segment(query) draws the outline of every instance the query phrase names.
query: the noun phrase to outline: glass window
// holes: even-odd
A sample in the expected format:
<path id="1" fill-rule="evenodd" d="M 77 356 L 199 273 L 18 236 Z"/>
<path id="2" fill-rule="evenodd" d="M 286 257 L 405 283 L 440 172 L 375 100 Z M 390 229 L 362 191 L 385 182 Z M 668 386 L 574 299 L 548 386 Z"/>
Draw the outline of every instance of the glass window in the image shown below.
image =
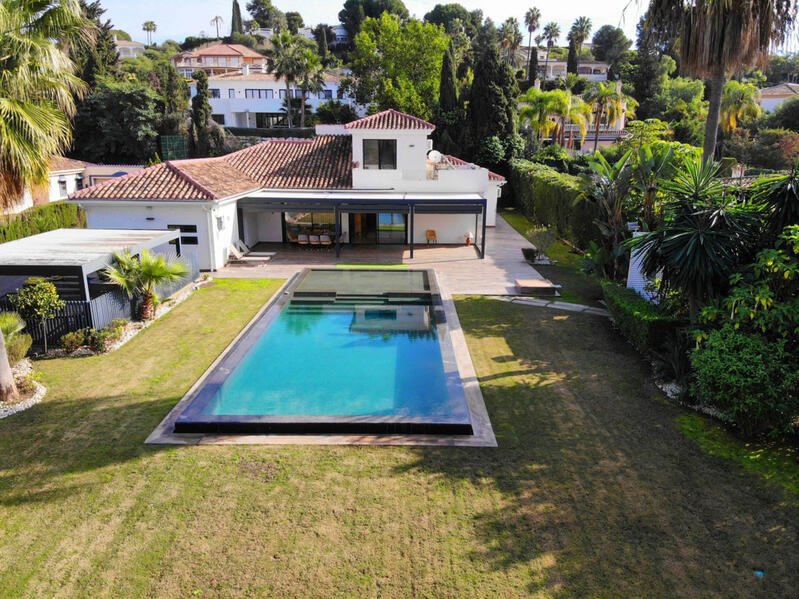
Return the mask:
<path id="1" fill-rule="evenodd" d="M 228 92 L 228 97 L 232 99 L 233 97 L 234 99 L 236 95 L 236 91 L 233 89 L 229 89 Z"/>
<path id="2" fill-rule="evenodd" d="M 284 89 L 280 89 L 279 92 L 279 98 L 284 99 L 286 98 L 287 91 Z"/>
<path id="3" fill-rule="evenodd" d="M 223 114 L 212 114 L 212 118 L 217 124 L 221 125 L 225 125 L 225 115 Z"/>
<path id="4" fill-rule="evenodd" d="M 401 213 L 378 213 L 378 239 L 379 243 L 393 243 L 404 244 L 406 240 L 406 215 Z"/>
<path id="5" fill-rule="evenodd" d="M 332 99 L 333 95 L 332 90 L 326 89 L 322 89 L 324 90 L 319 91 L 318 96 L 319 99 Z"/>
<path id="6" fill-rule="evenodd" d="M 396 169 L 396 140 L 363 140 L 363 169 L 372 169 L 391 170 Z"/>
<path id="7" fill-rule="evenodd" d="M 68 195 L 67 187 L 67 183 L 65 179 L 58 181 L 59 191 L 59 197 L 63 199 L 67 197 Z"/>
<path id="8" fill-rule="evenodd" d="M 181 233 L 192 233 L 195 235 L 181 235 L 180 240 L 182 245 L 198 245 L 198 237 L 196 236 L 197 230 L 197 225 L 177 225 L 171 224 L 167 225 L 167 229 L 177 229 L 181 231 Z"/>
<path id="9" fill-rule="evenodd" d="M 209 90 L 210 94 L 210 98 L 220 98 L 221 96 L 220 89 L 216 88 L 210 88 Z"/>
<path id="10" fill-rule="evenodd" d="M 286 212 L 285 215 L 286 228 L 287 232 L 294 234 L 315 232 L 320 233 L 330 233 L 335 231 L 335 216 L 334 212 Z"/>

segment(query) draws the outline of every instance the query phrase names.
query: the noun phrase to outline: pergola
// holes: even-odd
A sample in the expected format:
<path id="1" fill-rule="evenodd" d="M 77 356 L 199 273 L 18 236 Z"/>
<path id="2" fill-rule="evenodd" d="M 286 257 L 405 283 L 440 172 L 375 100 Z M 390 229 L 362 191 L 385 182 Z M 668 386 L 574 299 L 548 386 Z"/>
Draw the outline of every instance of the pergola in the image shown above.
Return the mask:
<path id="1" fill-rule="evenodd" d="M 239 200 L 238 208 L 264 209 L 275 212 L 314 210 L 334 212 L 336 239 L 336 258 L 340 257 L 341 249 L 341 213 L 401 213 L 408 214 L 409 245 L 410 257 L 414 255 L 414 217 L 418 214 L 475 214 L 475 230 L 481 230 L 480 239 L 474 239 L 482 260 L 486 256 L 486 215 L 487 203 L 484 197 L 476 193 L 447 193 L 443 194 L 407 193 L 384 191 L 361 191 L 294 192 L 264 191 L 262 195 L 246 197 Z"/>
<path id="2" fill-rule="evenodd" d="M 87 276 L 100 270 L 112 263 L 114 253 L 128 252 L 135 254 L 167 244 L 174 240 L 180 253 L 180 231 L 166 230 L 87 229 L 59 229 L 0 244 L 0 276 L 27 276 L 58 277 L 59 290 L 65 298 L 91 301 Z"/>

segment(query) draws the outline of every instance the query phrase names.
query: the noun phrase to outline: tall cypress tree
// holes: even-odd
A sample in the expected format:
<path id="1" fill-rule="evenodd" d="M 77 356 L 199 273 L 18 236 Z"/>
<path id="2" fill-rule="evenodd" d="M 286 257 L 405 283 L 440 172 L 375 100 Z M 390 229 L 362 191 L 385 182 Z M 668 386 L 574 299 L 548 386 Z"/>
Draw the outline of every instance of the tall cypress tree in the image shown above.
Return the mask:
<path id="1" fill-rule="evenodd" d="M 538 48 L 537 44 L 529 48 L 530 55 L 529 59 L 529 63 L 528 80 L 532 82 L 538 77 Z"/>
<path id="2" fill-rule="evenodd" d="M 577 44 L 575 39 L 570 36 L 568 49 L 567 64 L 567 72 L 569 73 L 578 74 L 578 67 Z"/>
<path id="3" fill-rule="evenodd" d="M 437 149 L 446 154 L 458 153 L 459 149 L 458 140 L 462 139 L 463 121 L 463 112 L 458 97 L 453 42 L 451 41 L 443 57 L 439 91 L 439 103 L 436 113 L 436 129 L 435 136 Z"/>
<path id="4" fill-rule="evenodd" d="M 231 35 L 238 33 L 241 34 L 243 33 L 243 25 L 240 7 L 238 1 L 239 0 L 233 0 L 232 7 L 231 31 Z"/>
<path id="5" fill-rule="evenodd" d="M 207 74 L 203 70 L 194 71 L 193 78 L 196 82 L 197 91 L 191 102 L 191 131 L 190 140 L 192 147 L 192 153 L 194 157 L 204 157 L 208 155 L 210 148 L 210 140 L 209 127 L 212 111 L 209 100 L 210 94 Z"/>
<path id="6" fill-rule="evenodd" d="M 119 59 L 112 31 L 114 27 L 109 19 L 104 22 L 100 20 L 105 11 L 101 6 L 99 0 L 87 4 L 85 0 L 81 0 L 81 6 L 84 16 L 92 21 L 94 26 L 94 37 L 89 39 L 75 38 L 70 45 L 70 57 L 76 65 L 76 74 L 93 89 L 96 87 L 98 80 L 115 72 Z"/>

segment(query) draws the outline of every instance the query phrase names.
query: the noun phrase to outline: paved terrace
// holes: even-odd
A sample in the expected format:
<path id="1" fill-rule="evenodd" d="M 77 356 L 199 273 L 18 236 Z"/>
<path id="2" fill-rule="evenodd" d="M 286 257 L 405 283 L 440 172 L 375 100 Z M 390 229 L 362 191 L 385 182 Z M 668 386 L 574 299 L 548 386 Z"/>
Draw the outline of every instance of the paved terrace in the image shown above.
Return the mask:
<path id="1" fill-rule="evenodd" d="M 410 258 L 408 248 L 403 246 L 343 246 L 341 256 L 337 261 L 334 250 L 317 250 L 291 247 L 279 244 L 260 244 L 248 258 L 257 261 L 258 257 L 269 258 L 266 262 L 258 264 L 231 264 L 216 272 L 214 276 L 222 278 L 287 278 L 305 268 L 330 267 L 339 264 L 393 264 L 404 263 L 411 267 L 435 269 L 441 286 L 448 294 L 517 295 L 515 279 L 545 279 L 524 260 L 520 249 L 534 247 L 498 215 L 496 227 L 487 229 L 487 257 L 481 261 L 476 248 L 463 245 L 415 245 L 414 259 Z"/>

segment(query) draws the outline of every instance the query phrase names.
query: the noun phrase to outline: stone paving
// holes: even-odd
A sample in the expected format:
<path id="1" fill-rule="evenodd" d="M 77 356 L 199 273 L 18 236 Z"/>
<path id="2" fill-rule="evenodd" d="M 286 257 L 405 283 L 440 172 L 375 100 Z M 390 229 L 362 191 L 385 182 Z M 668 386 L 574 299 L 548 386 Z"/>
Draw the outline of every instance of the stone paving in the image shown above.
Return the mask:
<path id="1" fill-rule="evenodd" d="M 490 296 L 490 298 L 511 303 L 539 307 L 544 307 L 554 309 L 602 316 L 610 318 L 611 316 L 608 310 L 580 304 L 543 299 L 526 297 Z"/>
<path id="2" fill-rule="evenodd" d="M 277 244 L 260 244 L 252 257 L 256 259 L 260 256 L 269 260 L 259 264 L 231 264 L 213 274 L 217 277 L 276 278 L 288 278 L 305 268 L 334 266 L 338 264 L 406 264 L 410 267 L 435 269 L 441 288 L 452 294 L 503 295 L 518 295 L 515 285 L 515 279 L 545 279 L 523 259 L 522 248 L 532 248 L 531 244 L 502 218 L 498 217 L 496 227 L 487 230 L 487 257 L 481 261 L 478 251 L 472 246 L 429 245 L 416 246 L 413 260 L 407 247 L 399 246 L 344 247 L 338 260 L 332 250 L 316 250 L 293 248 Z"/>

